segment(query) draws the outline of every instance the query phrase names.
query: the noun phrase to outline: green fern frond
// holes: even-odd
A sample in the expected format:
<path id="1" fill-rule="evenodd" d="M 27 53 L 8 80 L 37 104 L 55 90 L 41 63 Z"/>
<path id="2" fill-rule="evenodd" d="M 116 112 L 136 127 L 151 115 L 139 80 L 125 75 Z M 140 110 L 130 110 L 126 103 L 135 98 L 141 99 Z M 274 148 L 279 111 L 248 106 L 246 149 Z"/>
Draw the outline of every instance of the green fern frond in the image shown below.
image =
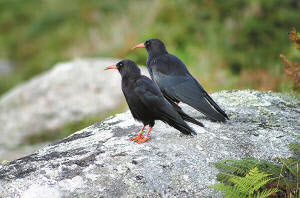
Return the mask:
<path id="1" fill-rule="evenodd" d="M 225 173 L 219 173 L 217 176 L 217 180 L 227 184 L 228 184 L 232 183 L 230 181 L 231 178 L 235 176 L 236 175 Z"/>
<path id="2" fill-rule="evenodd" d="M 297 159 L 293 158 L 286 158 L 288 159 L 279 158 L 280 162 L 284 165 L 286 169 L 288 169 L 289 172 L 295 177 L 297 177 L 297 165 L 299 162 Z"/>
<path id="3" fill-rule="evenodd" d="M 248 167 L 243 167 L 242 165 L 244 164 L 239 164 L 239 161 L 237 160 L 225 160 L 215 163 L 215 165 L 217 168 L 226 172 L 229 173 L 242 176 L 246 174 L 248 171 Z"/>
<path id="4" fill-rule="evenodd" d="M 264 196 L 266 196 L 262 193 L 269 193 L 268 188 L 277 188 L 281 191 L 280 194 L 281 196 L 300 198 L 299 192 L 300 190 L 300 184 L 299 179 L 300 173 L 299 161 L 300 155 L 288 158 L 276 158 L 278 163 L 277 164 L 266 161 L 253 158 L 248 158 L 241 160 L 224 160 L 213 164 L 221 171 L 217 176 L 217 180 L 224 184 L 228 186 L 235 187 L 236 185 L 233 181 L 237 178 L 241 178 L 246 177 L 247 174 L 251 174 L 250 171 L 256 167 L 258 171 L 264 173 L 266 177 L 260 174 L 260 178 L 256 176 L 257 181 L 246 181 L 237 179 L 236 183 L 241 183 L 240 191 L 246 192 L 243 186 L 247 186 L 251 183 L 255 183 L 253 190 L 255 192 L 260 193 Z M 290 145 L 291 149 L 297 149 L 300 144 L 299 143 L 295 143 Z M 266 192 L 263 190 L 267 190 Z"/>
<path id="5" fill-rule="evenodd" d="M 269 174 L 266 174 L 262 172 L 258 172 L 260 171 L 255 167 L 254 169 L 250 170 L 250 172 L 244 177 L 234 177 L 230 180 L 244 193 L 249 193 L 250 195 L 257 191 L 265 185 L 272 179 L 268 178 Z"/>
<path id="6" fill-rule="evenodd" d="M 261 160 L 253 158 L 245 158 L 247 159 L 239 160 L 223 160 L 219 162 L 214 163 L 215 166 L 220 170 L 228 174 L 239 176 L 244 176 L 252 169 L 256 167 L 260 170 L 266 173 L 271 174 L 275 177 L 278 177 L 280 172 L 280 167 L 264 160 Z M 277 176 L 272 174 L 277 173 Z M 218 181 L 225 182 L 221 180 L 220 180 Z"/>
<path id="7" fill-rule="evenodd" d="M 254 186 L 253 184 L 253 191 L 252 192 L 258 191 L 259 189 L 263 187 L 267 184 L 271 182 L 270 181 L 274 180 L 269 178 L 267 179 L 263 179 L 255 184 Z"/>
<path id="8" fill-rule="evenodd" d="M 298 156 L 299 158 L 300 154 L 300 144 L 298 143 L 293 143 L 289 144 L 289 146 L 290 150 L 294 152 L 296 156 Z"/>
<path id="9" fill-rule="evenodd" d="M 240 192 L 240 190 L 235 187 L 223 184 L 224 183 L 221 183 L 217 184 L 209 186 L 211 188 L 218 190 L 222 192 L 224 192 L 224 193 L 226 197 L 235 198 L 246 198 L 247 196 L 247 195 Z"/>
<path id="10" fill-rule="evenodd" d="M 210 187 L 220 191 L 224 192 L 226 197 L 230 198 L 237 197 L 241 198 L 244 197 L 259 197 L 259 198 L 263 197 L 267 197 L 267 195 L 270 195 L 278 191 L 278 189 L 265 189 L 266 184 L 267 184 L 273 179 L 268 177 L 271 175 L 263 172 L 260 172 L 256 166 L 255 168 L 251 169 L 244 177 L 234 176 L 229 180 L 232 184 L 233 185 L 229 185 L 222 183 L 211 186 Z"/>
<path id="11" fill-rule="evenodd" d="M 247 179 L 249 181 L 249 185 L 253 187 L 252 188 L 250 192 L 250 194 L 255 193 L 253 192 L 257 191 L 268 183 L 273 179 L 269 178 L 270 174 L 266 174 L 262 172 L 259 172 L 258 168 L 255 168 L 251 170 L 250 171 L 246 176 L 245 179 Z"/>
<path id="12" fill-rule="evenodd" d="M 271 188 L 273 189 L 264 190 L 261 192 L 258 191 L 257 194 L 252 198 L 267 198 L 275 193 L 277 193 L 279 190 L 276 188 Z"/>
<path id="13" fill-rule="evenodd" d="M 233 188 L 229 191 L 226 191 L 225 194 L 226 197 L 231 198 L 247 198 L 247 194 L 245 194 L 239 191 L 241 190 L 236 187 L 231 187 Z"/>

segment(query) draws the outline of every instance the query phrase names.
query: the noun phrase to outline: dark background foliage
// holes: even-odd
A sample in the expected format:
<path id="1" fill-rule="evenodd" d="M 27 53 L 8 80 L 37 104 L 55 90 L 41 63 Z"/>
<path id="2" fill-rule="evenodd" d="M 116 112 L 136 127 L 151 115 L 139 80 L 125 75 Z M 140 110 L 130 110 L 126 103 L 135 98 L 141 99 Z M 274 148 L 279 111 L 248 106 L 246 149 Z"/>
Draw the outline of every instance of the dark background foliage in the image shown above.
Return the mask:
<path id="1" fill-rule="evenodd" d="M 209 92 L 225 89 L 242 89 L 249 88 L 294 93 L 292 83 L 282 71 L 283 64 L 279 57 L 281 53 L 286 55 L 289 60 L 300 63 L 300 57 L 294 46 L 289 42 L 287 33 L 294 27 L 300 31 L 300 2 L 296 0 L 253 0 L 249 1 L 235 0 L 228 1 L 214 0 L 190 0 L 186 1 L 180 0 L 169 1 L 163 0 L 143 0 L 128 1 L 94 0 L 85 1 L 79 0 L 39 0 L 0 0 L 0 58 L 12 62 L 14 73 L 0 77 L 0 95 L 19 83 L 29 79 L 38 73 L 48 70 L 57 62 L 64 61 L 77 57 L 103 57 L 130 58 L 141 64 L 145 64 L 146 56 L 145 50 L 129 51 L 132 46 L 149 38 L 159 38 L 165 42 L 169 52 L 174 54 L 181 58 Z"/>

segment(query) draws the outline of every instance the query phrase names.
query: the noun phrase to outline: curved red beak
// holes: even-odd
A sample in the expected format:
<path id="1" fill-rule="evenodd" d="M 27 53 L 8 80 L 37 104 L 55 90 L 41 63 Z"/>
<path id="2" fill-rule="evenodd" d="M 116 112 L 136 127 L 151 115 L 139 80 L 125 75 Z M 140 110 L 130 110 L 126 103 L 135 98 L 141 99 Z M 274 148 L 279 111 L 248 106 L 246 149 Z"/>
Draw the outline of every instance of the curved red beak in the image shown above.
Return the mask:
<path id="1" fill-rule="evenodd" d="M 107 67 L 103 70 L 116 69 L 117 69 L 117 65 L 112 65 Z"/>
<path id="2" fill-rule="evenodd" d="M 131 50 L 135 50 L 137 48 L 145 48 L 145 47 L 144 43 L 141 43 L 131 48 Z"/>

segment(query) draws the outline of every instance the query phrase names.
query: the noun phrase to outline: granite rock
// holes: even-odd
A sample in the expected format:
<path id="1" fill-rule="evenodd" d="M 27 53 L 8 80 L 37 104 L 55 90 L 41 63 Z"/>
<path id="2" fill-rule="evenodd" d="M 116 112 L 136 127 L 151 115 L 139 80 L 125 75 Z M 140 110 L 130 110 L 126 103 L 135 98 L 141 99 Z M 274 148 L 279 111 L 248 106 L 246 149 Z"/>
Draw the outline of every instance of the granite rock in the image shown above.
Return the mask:
<path id="1" fill-rule="evenodd" d="M 54 198 L 65 197 L 221 197 L 218 192 L 207 187 L 207 186 L 215 183 L 218 171 L 211 162 L 232 158 L 237 159 L 253 157 L 272 161 L 276 157 L 288 157 L 292 155 L 288 147 L 289 143 L 298 141 L 300 126 L 300 102 L 294 97 L 276 93 L 244 90 L 246 91 L 223 91 L 212 94 L 213 99 L 226 111 L 230 119 L 227 123 L 210 122 L 202 115 L 186 105 L 181 104 L 185 112 L 204 123 L 205 128 L 190 124 L 198 132 L 198 136 L 187 136 L 163 123 L 158 121 L 152 130 L 150 142 L 139 144 L 129 141 L 130 137 L 136 135 L 142 125 L 133 120 L 129 112 L 116 115 L 75 133 L 68 137 L 41 149 L 35 153 L 0 166 L 0 197 L 50 197 Z"/>

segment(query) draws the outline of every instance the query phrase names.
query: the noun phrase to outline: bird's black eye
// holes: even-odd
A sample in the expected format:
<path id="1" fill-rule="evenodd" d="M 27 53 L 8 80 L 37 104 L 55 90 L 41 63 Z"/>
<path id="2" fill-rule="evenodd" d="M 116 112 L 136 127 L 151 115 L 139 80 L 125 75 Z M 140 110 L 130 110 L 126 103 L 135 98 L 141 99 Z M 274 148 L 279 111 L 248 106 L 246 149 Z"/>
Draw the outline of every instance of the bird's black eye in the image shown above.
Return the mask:
<path id="1" fill-rule="evenodd" d="M 150 45 L 150 42 L 148 41 L 146 41 L 145 45 L 148 46 Z"/>
<path id="2" fill-rule="evenodd" d="M 122 65 L 123 67 L 123 63 L 119 63 L 120 68 Z"/>

